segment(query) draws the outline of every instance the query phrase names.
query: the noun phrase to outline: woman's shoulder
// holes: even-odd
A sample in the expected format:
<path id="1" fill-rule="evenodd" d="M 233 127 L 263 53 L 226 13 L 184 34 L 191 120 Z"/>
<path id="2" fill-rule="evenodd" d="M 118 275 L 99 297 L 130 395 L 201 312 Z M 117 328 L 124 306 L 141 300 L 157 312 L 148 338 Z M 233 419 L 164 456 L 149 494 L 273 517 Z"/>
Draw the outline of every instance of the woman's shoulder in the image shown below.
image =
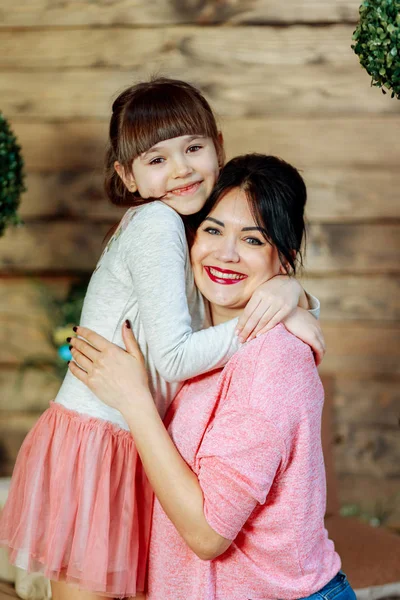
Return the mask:
<path id="1" fill-rule="evenodd" d="M 249 403 L 254 395 L 261 394 L 265 391 L 280 387 L 284 384 L 288 390 L 318 376 L 314 358 L 310 347 L 299 339 L 287 331 L 283 325 L 279 324 L 268 332 L 249 342 L 244 344 L 230 360 L 225 368 L 226 375 L 230 380 L 238 383 L 242 390 L 247 389 Z"/>
<path id="2" fill-rule="evenodd" d="M 286 363 L 290 362 L 294 359 L 300 359 L 314 363 L 312 352 L 310 347 L 291 333 L 281 323 L 266 333 L 247 343 L 243 344 L 234 357 L 242 365 L 246 363 L 257 364 L 260 366 L 265 363 L 270 364 L 271 357 L 275 363 Z"/>

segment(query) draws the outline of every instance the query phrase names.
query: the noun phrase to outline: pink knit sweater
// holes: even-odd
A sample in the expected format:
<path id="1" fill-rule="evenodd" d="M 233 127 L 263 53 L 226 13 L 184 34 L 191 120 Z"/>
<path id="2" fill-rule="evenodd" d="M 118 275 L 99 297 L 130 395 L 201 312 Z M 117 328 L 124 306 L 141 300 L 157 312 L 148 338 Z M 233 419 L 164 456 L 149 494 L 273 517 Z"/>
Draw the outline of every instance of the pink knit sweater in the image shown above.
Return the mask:
<path id="1" fill-rule="evenodd" d="M 173 403 L 167 416 L 170 434 L 179 451 L 198 477 L 204 496 L 204 509 L 209 525 L 222 536 L 233 541 L 229 549 L 214 561 L 202 561 L 189 549 L 163 511 L 159 503 L 155 502 L 150 550 L 148 598 L 152 600 L 228 600 L 293 599 L 305 597 L 321 589 L 340 570 L 340 560 L 324 527 L 326 485 L 320 433 L 323 390 L 310 348 L 279 325 L 270 332 L 243 346 L 223 369 L 193 379 L 184 386 Z"/>

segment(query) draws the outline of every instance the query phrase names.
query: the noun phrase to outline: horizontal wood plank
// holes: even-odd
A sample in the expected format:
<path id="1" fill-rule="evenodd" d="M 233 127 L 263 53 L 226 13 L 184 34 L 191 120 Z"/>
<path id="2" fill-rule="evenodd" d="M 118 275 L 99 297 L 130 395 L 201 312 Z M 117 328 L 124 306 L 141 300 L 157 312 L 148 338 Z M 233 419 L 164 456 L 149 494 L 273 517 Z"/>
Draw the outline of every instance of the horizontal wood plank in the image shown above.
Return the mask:
<path id="1" fill-rule="evenodd" d="M 377 170 L 313 168 L 303 174 L 308 188 L 307 215 L 309 221 L 334 222 L 370 221 L 395 218 L 400 218 L 400 175 L 398 170 Z M 28 172 L 26 184 L 27 190 L 22 199 L 20 214 L 25 220 L 68 217 L 79 219 L 83 218 L 96 221 L 100 220 L 114 222 L 120 218 L 124 210 L 111 204 L 106 197 L 103 188 L 103 175 L 101 171 L 87 170 L 89 171 L 64 171 L 53 173 L 42 173 Z"/>
<path id="2" fill-rule="evenodd" d="M 109 228 L 109 224 L 90 222 L 73 222 L 56 221 L 48 223 L 36 222 L 28 223 L 23 227 L 9 229 L 0 243 L 0 270 L 7 272 L 30 272 L 50 270 L 89 271 L 93 269 L 99 256 L 102 242 Z M 309 274 L 325 274 L 337 272 L 351 274 L 373 273 L 378 274 L 398 272 L 400 263 L 400 225 L 384 224 L 343 224 L 327 223 L 325 224 L 311 224 L 308 233 L 305 267 Z"/>
<path id="3" fill-rule="evenodd" d="M 291 162 L 306 173 L 310 169 L 321 167 L 339 170 L 353 168 L 363 169 L 376 167 L 381 164 L 384 156 L 385 169 L 395 171 L 400 163 L 400 146 L 398 142 L 398 132 L 400 128 L 400 116 L 381 117 L 371 116 L 367 118 L 322 118 L 308 119 L 288 117 L 257 119 L 225 119 L 221 121 L 228 157 L 248 152 L 261 152 L 278 155 Z M 14 120 L 12 125 L 22 147 L 27 170 L 45 172 L 96 169 L 102 169 L 107 139 L 107 123 L 91 121 L 55 123 L 35 123 Z"/>
<path id="4" fill-rule="evenodd" d="M 116 25 L 153 26 L 190 23 L 201 25 L 211 23 L 261 23 L 326 22 L 357 21 L 359 1 L 337 0 L 294 0 L 288 5 L 277 0 L 225 0 L 221 2 L 207 2 L 195 3 L 184 0 L 176 3 L 171 0 L 155 0 L 151 3 L 144 0 L 108 0 L 94 3 L 90 0 L 70 0 L 60 3 L 49 3 L 44 0 L 15 0 L 10 6 L 0 8 L 0 27 L 20 26 L 25 27 L 48 27 L 102 25 Z"/>
<path id="5" fill-rule="evenodd" d="M 399 341 L 400 326 L 398 322 L 388 324 L 369 321 L 365 322 L 334 322 L 321 319 L 327 347 L 327 352 L 320 368 L 321 373 L 326 374 L 359 377 L 363 376 L 370 377 L 374 375 L 388 375 L 392 376 L 400 374 L 400 348 Z"/>
<path id="6" fill-rule="evenodd" d="M 389 378 L 366 378 L 358 379 L 352 376 L 342 376 L 337 373 L 334 383 L 334 406 L 335 422 L 343 426 L 353 426 L 373 430 L 377 428 L 398 430 L 400 425 L 400 381 L 399 377 Z"/>
<path id="7" fill-rule="evenodd" d="M 349 275 L 344 276 L 303 277 L 300 281 L 306 290 L 318 297 L 321 303 L 321 318 L 328 320 L 362 320 L 395 321 L 400 319 L 400 278 L 393 276 L 384 277 L 380 276 L 362 276 L 356 277 Z"/>
<path id="8" fill-rule="evenodd" d="M 400 455 L 399 432 L 398 427 L 393 429 L 375 427 L 371 428 L 364 428 L 354 423 L 339 423 L 336 427 L 336 443 L 334 447 L 335 462 L 339 463 L 345 474 L 366 475 L 372 475 L 377 477 L 396 478 L 400 481 Z"/>
<path id="9" fill-rule="evenodd" d="M 215 77 L 223 67 L 226 76 L 233 70 L 268 66 L 297 67 L 315 64 L 340 67 L 356 70 L 358 60 L 350 47 L 354 27 L 350 25 L 336 25 L 327 27 L 294 26 L 289 28 L 275 27 L 249 27 L 245 29 L 204 27 L 184 27 L 129 29 L 121 28 L 22 30 L 16 34 L 13 30 L 0 30 L 0 70 L 41 71 L 90 68 L 95 69 L 111 69 L 118 71 L 129 69 L 131 79 L 133 71 L 141 71 L 144 64 L 148 72 L 190 68 L 190 79 L 196 79 L 200 68 L 213 68 L 217 73 L 205 73 L 202 77 Z M 246 74 L 240 70 L 241 77 Z"/>
<path id="10" fill-rule="evenodd" d="M 301 66 L 261 65 L 245 65 L 240 69 L 236 68 L 228 69 L 225 64 L 200 63 L 196 58 L 178 66 L 166 63 L 160 72 L 181 79 L 189 79 L 205 92 L 216 113 L 226 118 L 252 118 L 272 116 L 279 117 L 284 116 L 333 117 L 366 114 L 399 114 L 399 107 L 375 87 L 371 87 L 368 77 L 357 64 L 350 67 L 335 67 L 318 63 Z M 29 72 L 14 72 L 12 78 L 7 70 L 0 72 L 0 88 L 2 92 L 2 109 L 9 119 L 21 119 L 45 121 L 76 119 L 108 119 L 112 102 L 119 93 L 135 81 L 149 78 L 152 71 L 145 62 L 142 67 L 128 72 L 114 69 L 83 69 L 71 71 Z"/>

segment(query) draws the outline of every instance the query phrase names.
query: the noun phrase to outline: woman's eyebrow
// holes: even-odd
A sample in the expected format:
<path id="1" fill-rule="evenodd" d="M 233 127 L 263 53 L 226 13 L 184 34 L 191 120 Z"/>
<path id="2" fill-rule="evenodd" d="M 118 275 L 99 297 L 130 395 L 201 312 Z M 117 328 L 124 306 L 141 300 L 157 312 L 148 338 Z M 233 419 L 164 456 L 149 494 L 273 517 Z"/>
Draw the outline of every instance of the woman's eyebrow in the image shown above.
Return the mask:
<path id="1" fill-rule="evenodd" d="M 249 227 L 244 227 L 240 230 L 243 232 L 250 231 L 258 231 L 262 233 L 263 231 L 264 230 L 260 227 L 252 226 L 247 226 Z M 225 227 L 225 224 L 223 222 L 216 219 L 212 217 L 206 217 L 205 220 L 208 220 L 213 222 L 217 224 L 222 227 Z"/>
<path id="2" fill-rule="evenodd" d="M 224 224 L 224 223 L 214 218 L 208 216 L 208 217 L 205 218 L 205 220 L 208 220 L 213 222 L 217 224 L 222 227 L 226 226 Z"/>

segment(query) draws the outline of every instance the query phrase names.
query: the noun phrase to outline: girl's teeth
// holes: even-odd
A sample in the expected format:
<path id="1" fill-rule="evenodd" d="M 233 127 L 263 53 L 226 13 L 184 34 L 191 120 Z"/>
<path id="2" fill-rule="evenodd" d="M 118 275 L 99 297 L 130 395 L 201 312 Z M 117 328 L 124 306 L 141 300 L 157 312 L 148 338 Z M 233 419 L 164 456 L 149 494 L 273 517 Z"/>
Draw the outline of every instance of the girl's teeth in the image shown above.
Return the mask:
<path id="1" fill-rule="evenodd" d="M 212 268 L 210 268 L 210 272 L 216 277 L 224 279 L 242 279 L 246 276 L 240 275 L 223 273 Z"/>

